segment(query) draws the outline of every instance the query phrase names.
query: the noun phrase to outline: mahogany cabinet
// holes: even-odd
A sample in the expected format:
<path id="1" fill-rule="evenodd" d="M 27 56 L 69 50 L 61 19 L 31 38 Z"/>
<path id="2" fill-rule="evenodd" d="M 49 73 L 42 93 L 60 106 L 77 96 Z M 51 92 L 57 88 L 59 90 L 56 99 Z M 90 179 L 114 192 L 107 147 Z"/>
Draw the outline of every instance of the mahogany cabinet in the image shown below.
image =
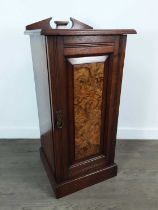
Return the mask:
<path id="1" fill-rule="evenodd" d="M 133 29 L 115 30 L 97 30 L 71 17 L 72 27 L 69 29 L 65 28 L 67 23 L 64 21 L 56 21 L 57 29 L 52 29 L 50 25 L 51 18 L 26 26 L 26 33 L 30 35 L 34 74 L 35 80 L 37 98 L 41 139 L 41 145 L 40 154 L 46 171 L 57 198 L 64 196 L 117 175 L 117 166 L 114 161 L 117 126 L 121 86 L 127 34 L 134 34 L 137 32 Z"/>

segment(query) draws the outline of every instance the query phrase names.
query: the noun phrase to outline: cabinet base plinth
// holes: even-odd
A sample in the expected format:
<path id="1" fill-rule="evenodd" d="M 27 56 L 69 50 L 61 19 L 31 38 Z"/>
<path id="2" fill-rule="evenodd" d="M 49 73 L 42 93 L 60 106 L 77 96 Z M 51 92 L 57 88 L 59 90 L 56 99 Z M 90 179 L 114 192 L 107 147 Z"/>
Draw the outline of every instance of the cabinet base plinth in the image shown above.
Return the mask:
<path id="1" fill-rule="evenodd" d="M 108 179 L 113 177 L 117 175 L 117 166 L 115 163 L 112 165 L 108 167 L 95 171 L 92 173 L 88 174 L 78 177 L 65 181 L 60 183 L 56 183 L 56 181 L 55 181 L 51 167 L 50 167 L 44 152 L 42 148 L 40 148 L 40 156 L 48 176 L 50 182 L 52 187 L 54 190 L 56 197 L 56 198 L 60 198 L 87 187 L 100 182 Z"/>

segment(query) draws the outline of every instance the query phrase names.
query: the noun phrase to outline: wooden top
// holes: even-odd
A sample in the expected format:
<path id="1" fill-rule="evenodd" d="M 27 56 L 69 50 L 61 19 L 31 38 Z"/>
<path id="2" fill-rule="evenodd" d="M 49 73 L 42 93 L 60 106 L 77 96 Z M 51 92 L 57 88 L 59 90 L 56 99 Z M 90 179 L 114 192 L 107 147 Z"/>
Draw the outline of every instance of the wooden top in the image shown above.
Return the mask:
<path id="1" fill-rule="evenodd" d="M 132 34 L 136 34 L 137 32 L 133 29 L 94 29 L 90 26 L 77 20 L 73 18 L 69 18 L 72 22 L 72 27 L 69 29 L 54 29 L 50 26 L 50 22 L 52 18 L 48 18 L 48 19 L 43 20 L 26 26 L 26 34 L 38 33 L 40 34 L 49 36 L 50 35 L 58 35 L 60 36 L 65 35 L 63 36 L 72 35 L 115 35 Z M 62 22 L 61 23 L 64 21 L 57 21 L 58 23 Z"/>

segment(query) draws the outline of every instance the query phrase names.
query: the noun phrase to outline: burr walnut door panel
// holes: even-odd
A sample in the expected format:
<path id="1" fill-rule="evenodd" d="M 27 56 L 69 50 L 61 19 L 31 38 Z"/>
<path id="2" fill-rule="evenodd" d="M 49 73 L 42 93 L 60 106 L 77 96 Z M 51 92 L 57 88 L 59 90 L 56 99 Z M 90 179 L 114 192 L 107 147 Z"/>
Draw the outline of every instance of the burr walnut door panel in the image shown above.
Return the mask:
<path id="1" fill-rule="evenodd" d="M 73 131 L 74 129 L 73 136 L 73 143 L 74 147 L 72 152 L 74 153 L 74 160 L 77 161 L 99 154 L 101 151 L 101 123 L 103 103 L 103 93 L 104 77 L 106 74 L 106 66 L 105 62 L 108 56 L 90 56 L 92 57 L 87 57 L 69 58 L 68 61 L 70 65 L 69 69 L 71 74 L 73 98 L 72 104 L 73 110 Z"/>
<path id="2" fill-rule="evenodd" d="M 68 140 L 69 144 L 68 148 L 69 148 L 70 171 L 70 176 L 74 176 L 78 173 L 93 171 L 93 167 L 92 166 L 96 167 L 95 170 L 100 167 L 105 165 L 107 161 L 107 152 L 108 147 L 107 140 L 105 134 L 106 112 L 107 101 L 108 77 L 111 64 L 111 58 L 112 58 L 110 54 L 106 54 L 102 55 L 97 55 L 78 57 L 70 57 L 66 58 L 66 69 L 68 76 L 68 108 L 69 136 Z"/>

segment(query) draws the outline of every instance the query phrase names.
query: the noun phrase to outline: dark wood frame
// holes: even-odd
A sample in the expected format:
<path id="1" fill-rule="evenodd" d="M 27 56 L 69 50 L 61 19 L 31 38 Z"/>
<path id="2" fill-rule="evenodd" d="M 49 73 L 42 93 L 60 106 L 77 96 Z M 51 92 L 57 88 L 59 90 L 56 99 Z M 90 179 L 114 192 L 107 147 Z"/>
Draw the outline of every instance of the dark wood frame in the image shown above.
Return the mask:
<path id="1" fill-rule="evenodd" d="M 32 33 L 39 37 L 45 37 L 45 46 L 40 50 L 45 53 L 47 60 L 46 67 L 48 76 L 49 96 L 50 101 L 47 105 L 51 111 L 51 128 L 46 132 L 41 134 L 41 147 L 40 151 L 42 160 L 51 183 L 57 197 L 61 197 L 91 185 L 107 179 L 117 175 L 117 166 L 114 162 L 117 125 L 121 88 L 126 42 L 126 33 L 137 33 L 133 30 L 94 30 L 89 26 L 74 19 L 72 19 L 73 23 L 72 29 L 63 30 L 55 29 L 50 29 L 49 23 L 50 19 L 46 19 L 37 23 L 32 24 L 26 27 L 29 32 L 31 37 Z M 97 56 L 99 55 L 108 55 L 109 57 L 105 63 L 106 64 L 104 80 L 104 84 L 102 110 L 101 145 L 101 151 L 100 153 L 79 161 L 74 161 L 74 145 L 73 98 L 73 80 L 72 65 L 68 62 L 67 58 L 73 57 L 92 56 Z M 56 111 L 62 110 L 62 128 L 58 128 L 56 123 L 57 119 Z M 38 85 L 36 85 L 37 97 L 41 97 L 40 92 L 38 95 Z M 42 29 L 39 31 L 29 31 L 40 28 Z M 77 26 L 81 30 L 76 30 Z M 41 106 L 39 102 L 38 106 Z"/>

